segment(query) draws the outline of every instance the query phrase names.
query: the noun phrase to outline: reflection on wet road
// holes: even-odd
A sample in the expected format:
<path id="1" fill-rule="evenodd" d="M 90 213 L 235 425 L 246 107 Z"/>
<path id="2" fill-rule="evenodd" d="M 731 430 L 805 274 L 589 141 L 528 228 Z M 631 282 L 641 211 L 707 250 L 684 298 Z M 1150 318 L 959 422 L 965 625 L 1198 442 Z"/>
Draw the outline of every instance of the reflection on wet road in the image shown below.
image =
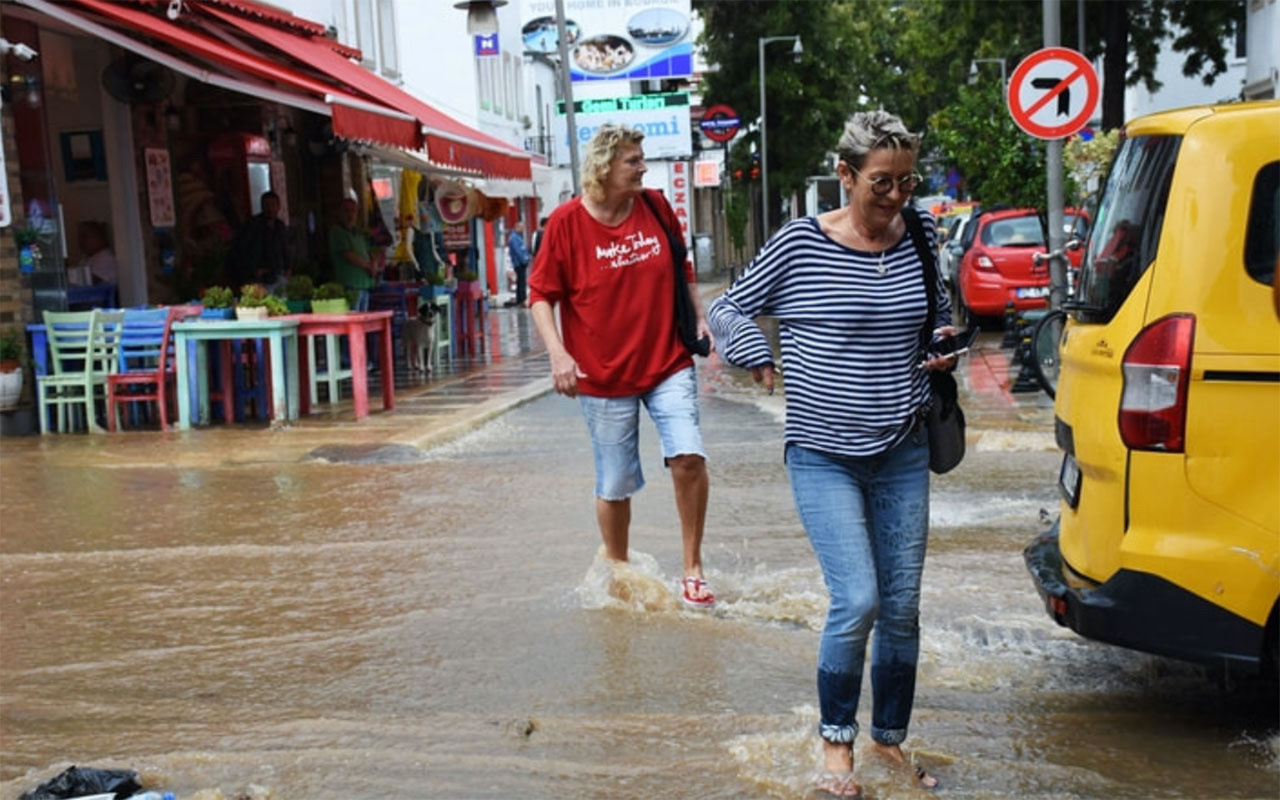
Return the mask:
<path id="1" fill-rule="evenodd" d="M 111 451 L 95 460 L 88 437 L 68 441 L 78 457 L 25 442 L 4 446 L 0 571 L 0 797 L 13 798 L 70 763 L 134 767 L 153 785 L 205 800 L 260 785 L 275 798 L 802 798 L 816 762 L 814 662 L 825 605 L 818 569 L 794 514 L 781 462 L 779 398 L 761 398 L 741 381 L 708 367 L 703 415 L 713 477 L 706 552 L 710 578 L 724 602 L 711 615 L 686 611 L 674 601 L 681 554 L 675 514 L 651 427 L 642 430 L 649 487 L 634 502 L 633 563 L 620 571 L 598 561 L 587 438 L 574 402 L 553 396 L 539 398 L 442 447 L 320 451 L 304 461 L 235 463 L 236 431 L 201 439 L 212 451 L 205 466 L 176 468 L 133 452 L 118 465 Z M 942 780 L 947 798 L 1275 798 L 1278 778 L 1274 712 L 1200 668 L 1088 642 L 1048 621 L 1022 564 L 1021 549 L 1056 502 L 1054 453 L 1019 447 L 1017 437 L 975 450 L 958 472 L 935 481 L 917 708 L 907 745 Z M 861 766 L 870 798 L 922 797 L 882 764 Z"/>

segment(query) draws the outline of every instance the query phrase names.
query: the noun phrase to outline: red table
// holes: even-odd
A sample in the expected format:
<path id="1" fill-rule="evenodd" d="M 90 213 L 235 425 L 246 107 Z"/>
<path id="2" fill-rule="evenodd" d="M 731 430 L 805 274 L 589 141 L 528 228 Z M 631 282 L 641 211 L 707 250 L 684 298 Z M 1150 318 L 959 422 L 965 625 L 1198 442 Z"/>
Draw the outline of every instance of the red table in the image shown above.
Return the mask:
<path id="1" fill-rule="evenodd" d="M 380 334 L 382 398 L 384 411 L 394 409 L 394 365 L 391 335 L 391 311 L 371 312 L 351 312 L 343 314 L 310 314 L 292 315 L 298 320 L 299 384 L 301 388 L 301 414 L 309 413 L 312 400 L 310 393 L 310 368 L 307 355 L 307 338 L 325 335 L 348 336 L 354 409 L 356 420 L 369 416 L 369 394 L 365 334 L 371 333 Z M 328 368 L 336 369 L 336 363 Z"/>

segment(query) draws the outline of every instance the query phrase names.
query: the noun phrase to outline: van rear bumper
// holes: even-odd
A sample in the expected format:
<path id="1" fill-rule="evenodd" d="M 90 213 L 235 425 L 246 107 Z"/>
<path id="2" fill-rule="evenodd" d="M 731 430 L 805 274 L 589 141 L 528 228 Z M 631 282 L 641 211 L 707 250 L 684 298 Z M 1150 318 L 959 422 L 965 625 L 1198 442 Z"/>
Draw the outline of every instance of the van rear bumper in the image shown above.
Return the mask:
<path id="1" fill-rule="evenodd" d="M 1059 525 L 1056 521 L 1051 531 L 1037 536 L 1024 550 L 1024 559 L 1048 612 L 1056 622 L 1087 638 L 1182 660 L 1227 666 L 1255 673 L 1259 671 L 1265 629 L 1155 575 L 1122 569 L 1106 582 L 1082 588 L 1083 579 L 1068 583 L 1067 568 L 1059 549 Z"/>

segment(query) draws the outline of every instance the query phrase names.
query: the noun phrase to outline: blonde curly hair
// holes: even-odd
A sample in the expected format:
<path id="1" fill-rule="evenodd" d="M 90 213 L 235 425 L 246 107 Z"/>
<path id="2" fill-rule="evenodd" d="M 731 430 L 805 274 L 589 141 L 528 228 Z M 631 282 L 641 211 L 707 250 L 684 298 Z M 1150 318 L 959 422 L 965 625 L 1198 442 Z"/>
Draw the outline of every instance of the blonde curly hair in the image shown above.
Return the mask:
<path id="1" fill-rule="evenodd" d="M 592 200 L 598 202 L 603 201 L 605 193 L 604 186 L 609 173 L 612 161 L 616 158 L 621 147 L 626 144 L 639 146 L 646 135 L 641 130 L 617 123 L 604 123 L 596 132 L 586 147 L 581 166 L 581 181 L 584 193 Z"/>

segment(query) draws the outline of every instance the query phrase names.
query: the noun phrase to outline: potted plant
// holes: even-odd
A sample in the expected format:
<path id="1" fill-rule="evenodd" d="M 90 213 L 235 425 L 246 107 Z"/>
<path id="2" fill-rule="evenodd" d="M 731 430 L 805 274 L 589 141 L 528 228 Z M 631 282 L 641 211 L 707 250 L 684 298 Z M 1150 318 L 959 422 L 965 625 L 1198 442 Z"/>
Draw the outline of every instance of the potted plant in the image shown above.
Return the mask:
<path id="1" fill-rule="evenodd" d="M 348 303 L 347 293 L 344 286 L 336 282 L 327 282 L 316 288 L 311 301 L 312 313 L 346 313 L 352 305 Z"/>
<path id="2" fill-rule="evenodd" d="M 208 319 L 234 319 L 234 312 L 233 305 L 235 298 L 230 288 L 221 286 L 211 286 L 203 292 L 200 302 L 202 306 L 201 317 Z"/>
<path id="3" fill-rule="evenodd" d="M 266 308 L 268 317 L 283 316 L 298 312 L 294 311 L 287 300 L 274 294 L 269 294 L 263 302 L 263 306 Z"/>
<path id="4" fill-rule="evenodd" d="M 431 272 L 426 275 L 424 290 L 419 293 L 428 298 L 434 298 L 447 293 L 444 277 L 438 272 Z"/>
<path id="5" fill-rule="evenodd" d="M 21 395 L 23 384 L 22 356 L 23 352 L 22 336 L 19 327 L 10 327 L 0 334 L 0 410 L 10 410 L 16 407 Z"/>
<path id="6" fill-rule="evenodd" d="M 315 289 L 311 276 L 303 274 L 296 274 L 288 278 L 285 287 L 285 296 L 289 311 L 293 313 L 307 313 L 310 309 L 310 303 L 314 294 Z"/>
<path id="7" fill-rule="evenodd" d="M 236 305 L 235 312 L 236 318 L 242 320 L 264 320 L 268 315 L 267 298 L 271 297 L 265 286 L 255 283 L 242 285 L 239 299 Z"/>
<path id="8" fill-rule="evenodd" d="M 457 293 L 462 296 L 467 297 L 479 296 L 478 274 L 472 270 L 462 270 L 457 275 Z"/>

